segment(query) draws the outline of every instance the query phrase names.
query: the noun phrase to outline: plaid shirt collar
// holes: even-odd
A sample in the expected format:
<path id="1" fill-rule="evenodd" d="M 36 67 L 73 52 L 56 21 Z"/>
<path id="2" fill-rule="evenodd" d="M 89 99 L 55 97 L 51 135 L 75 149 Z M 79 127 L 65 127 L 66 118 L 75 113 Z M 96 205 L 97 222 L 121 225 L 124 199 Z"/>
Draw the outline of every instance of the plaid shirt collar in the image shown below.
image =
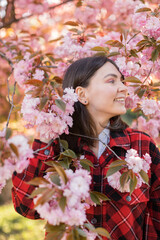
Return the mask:
<path id="1" fill-rule="evenodd" d="M 110 148 L 119 147 L 120 147 L 126 150 L 126 151 L 130 149 L 131 143 L 129 136 L 126 132 L 126 130 L 122 130 L 120 131 L 110 131 L 110 140 L 109 144 L 108 144 Z M 84 150 L 88 152 L 92 151 L 91 150 L 87 145 L 84 145 L 83 147 L 83 151 Z M 80 140 L 79 138 L 79 144 L 80 142 L 81 138 Z"/>

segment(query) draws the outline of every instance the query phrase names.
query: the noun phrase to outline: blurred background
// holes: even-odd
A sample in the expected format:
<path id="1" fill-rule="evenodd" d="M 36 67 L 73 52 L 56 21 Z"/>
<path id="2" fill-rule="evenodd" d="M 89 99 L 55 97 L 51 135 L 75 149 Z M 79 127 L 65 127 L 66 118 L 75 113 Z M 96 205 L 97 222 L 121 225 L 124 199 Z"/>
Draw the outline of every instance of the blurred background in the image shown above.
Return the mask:
<path id="1" fill-rule="evenodd" d="M 155 99 L 159 99 L 159 91 L 160 63 L 159 59 L 160 47 L 158 37 L 157 38 L 157 44 L 152 37 L 151 45 L 147 45 L 148 49 L 141 49 L 139 54 L 134 48 L 134 51 L 130 51 L 134 45 L 129 46 L 131 40 L 137 37 L 137 43 L 141 40 L 150 41 L 146 36 L 139 36 L 140 28 L 136 30 L 133 20 L 136 5 L 146 3 L 147 8 L 159 9 L 149 15 L 155 16 L 158 20 L 158 12 L 160 8 L 158 8 L 159 0 L 64 0 L 0 0 L 0 131 L 5 127 L 11 107 L 9 100 L 14 91 L 14 80 L 12 72 L 12 64 L 7 60 L 11 58 L 15 62 L 23 59 L 26 49 L 41 54 L 45 53 L 51 59 L 44 63 L 49 66 L 56 64 L 53 56 L 57 54 L 56 61 L 59 61 L 56 74 L 61 77 L 69 62 L 73 60 L 73 56 L 80 57 L 85 56 L 87 48 L 87 54 L 91 54 L 90 48 L 95 47 L 102 44 L 104 50 L 108 53 L 109 49 L 104 47 L 106 42 L 105 37 L 108 34 L 107 40 L 120 38 L 123 43 L 122 35 L 126 36 L 127 42 L 124 54 L 127 53 L 125 57 L 134 60 L 134 65 L 129 62 L 127 71 L 134 75 L 135 66 L 143 64 L 144 68 L 140 72 L 140 76 L 156 83 L 154 89 L 140 89 L 138 97 L 141 98 L 145 92 L 150 97 L 154 93 Z M 40 240 L 44 239 L 44 228 L 45 222 L 41 220 L 31 220 L 23 217 L 16 213 L 13 206 L 11 198 L 11 192 L 12 184 L 10 179 L 0 195 L 0 240 Z M 35 128 L 27 129 L 24 127 L 24 123 L 19 112 L 24 95 L 24 90 L 17 85 L 14 96 L 14 108 L 10 117 L 9 126 L 15 134 L 23 134 L 28 137 L 30 145 L 36 136 Z M 134 110 L 128 110 L 126 114 L 122 116 L 123 120 L 134 127 L 138 126 L 136 120 L 141 116 L 150 121 L 137 106 Z M 121 42 L 119 46 L 112 46 L 112 52 L 121 50 Z M 152 127 L 146 127 L 145 131 L 152 135 Z M 150 68 L 154 67 L 158 71 L 150 75 Z M 70 23 L 70 28 L 68 31 L 65 22 L 70 21 L 76 21 Z M 156 131 L 156 143 L 160 145 L 160 139 Z M 67 34 L 64 42 L 57 42 Z M 137 64 L 137 53 L 139 55 L 141 62 Z M 76 23 L 78 20 L 81 25 L 78 30 Z M 146 59 L 145 56 L 150 56 L 152 59 Z M 87 41 L 91 41 L 91 45 L 87 45 Z M 156 118 L 157 124 L 160 119 Z M 73 50 L 71 45 L 73 40 Z M 62 52 L 61 46 L 65 50 Z M 57 51 L 54 51 L 58 45 Z M 146 9 L 143 11 L 151 11 Z M 134 107 L 134 99 L 132 105 Z M 66 57 L 69 56 L 69 61 Z M 9 84 L 7 87 L 7 80 Z"/>

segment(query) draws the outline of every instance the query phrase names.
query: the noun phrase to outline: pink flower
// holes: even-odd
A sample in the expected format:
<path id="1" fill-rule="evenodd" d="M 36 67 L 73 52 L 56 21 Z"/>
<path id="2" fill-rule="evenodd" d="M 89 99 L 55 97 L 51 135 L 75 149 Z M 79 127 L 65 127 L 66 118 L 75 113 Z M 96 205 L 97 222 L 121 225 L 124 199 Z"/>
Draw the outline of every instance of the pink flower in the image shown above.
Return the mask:
<path id="1" fill-rule="evenodd" d="M 34 79 L 43 80 L 44 76 L 44 71 L 39 69 L 36 69 L 35 74 L 34 72 L 33 77 Z"/>
<path id="2" fill-rule="evenodd" d="M 143 167 L 143 161 L 138 155 L 136 150 L 135 149 L 131 149 L 127 151 L 126 155 L 125 160 L 127 163 L 128 169 L 132 169 L 134 173 L 137 173 L 141 171 Z"/>
<path id="3" fill-rule="evenodd" d="M 25 84 L 24 84 L 26 80 L 28 80 L 30 76 L 29 74 L 30 74 L 29 72 L 32 68 L 33 59 L 28 60 L 28 56 L 26 60 L 22 60 L 15 64 L 14 67 L 14 72 L 13 72 L 15 80 L 16 80 L 19 86 L 23 88 L 27 88 Z"/>
<path id="4" fill-rule="evenodd" d="M 144 99 L 141 104 L 141 108 L 145 115 L 148 115 L 155 114 L 156 110 L 157 112 L 158 107 L 157 102 L 155 100 L 151 99 Z"/>
<path id="5" fill-rule="evenodd" d="M 144 156 L 143 154 L 143 157 L 145 161 L 143 161 L 143 170 L 146 172 L 148 172 L 149 168 L 150 170 L 151 158 L 150 156 L 147 152 Z"/>
<path id="6" fill-rule="evenodd" d="M 65 95 L 64 93 L 63 98 L 66 102 L 74 103 L 72 102 L 77 102 L 78 101 L 78 97 L 76 93 L 75 93 L 73 88 L 65 88 L 64 91 Z"/>
<path id="7" fill-rule="evenodd" d="M 76 8 L 75 13 L 75 18 L 79 20 L 86 25 L 92 24 L 96 23 L 97 19 L 96 16 L 97 18 L 97 16 L 100 11 L 101 10 L 97 8 L 93 8 L 86 6 L 87 7 L 80 8 Z"/>
<path id="8" fill-rule="evenodd" d="M 127 108 L 131 108 L 132 109 L 137 107 L 137 104 L 139 101 L 140 100 L 138 96 L 133 94 L 131 94 L 128 96 L 127 97 L 125 101 L 125 107 Z"/>
<path id="9" fill-rule="evenodd" d="M 146 24 L 144 27 L 143 33 L 147 34 L 148 35 L 150 36 L 148 37 L 153 37 L 157 38 L 160 37 L 160 20 L 159 18 L 154 16 L 149 16 L 151 17 L 147 19 Z"/>
<path id="10" fill-rule="evenodd" d="M 138 119 L 138 128 L 143 131 L 147 132 L 151 137 L 156 138 L 159 136 L 159 120 L 153 119 L 148 120 L 150 121 L 146 121 L 146 119 L 141 116 Z"/>

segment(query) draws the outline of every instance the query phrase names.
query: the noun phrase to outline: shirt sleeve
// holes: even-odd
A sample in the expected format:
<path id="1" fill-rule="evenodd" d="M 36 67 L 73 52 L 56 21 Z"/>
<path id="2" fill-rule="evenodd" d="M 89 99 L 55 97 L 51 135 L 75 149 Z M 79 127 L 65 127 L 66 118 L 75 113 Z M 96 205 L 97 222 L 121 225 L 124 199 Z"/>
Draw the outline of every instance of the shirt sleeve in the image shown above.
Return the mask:
<path id="1" fill-rule="evenodd" d="M 160 153 L 153 140 L 151 138 L 150 147 L 150 155 L 152 159 L 151 170 L 151 180 L 150 187 L 151 185 L 150 192 L 150 199 L 148 203 L 146 214 L 145 222 L 145 226 L 146 226 L 144 235 L 145 235 L 144 239 L 146 240 L 150 240 L 150 239 L 154 240 L 158 240 L 160 236 Z"/>
<path id="2" fill-rule="evenodd" d="M 30 195 L 35 188 L 36 187 L 27 183 L 27 182 L 36 177 L 41 177 L 44 175 L 45 171 L 48 167 L 45 163 L 45 161 L 48 161 L 58 154 L 56 154 L 58 146 L 58 141 L 56 140 L 49 146 L 47 146 L 47 143 L 44 143 L 36 139 L 35 139 L 32 147 L 33 151 L 43 148 L 45 148 L 35 153 L 34 152 L 34 157 L 28 160 L 30 160 L 29 166 L 21 173 L 14 172 L 12 178 L 13 187 L 12 188 L 12 197 L 15 210 L 20 214 L 25 217 L 32 219 L 39 219 L 40 217 L 36 210 L 34 210 L 34 206 L 33 199 L 29 198 Z"/>

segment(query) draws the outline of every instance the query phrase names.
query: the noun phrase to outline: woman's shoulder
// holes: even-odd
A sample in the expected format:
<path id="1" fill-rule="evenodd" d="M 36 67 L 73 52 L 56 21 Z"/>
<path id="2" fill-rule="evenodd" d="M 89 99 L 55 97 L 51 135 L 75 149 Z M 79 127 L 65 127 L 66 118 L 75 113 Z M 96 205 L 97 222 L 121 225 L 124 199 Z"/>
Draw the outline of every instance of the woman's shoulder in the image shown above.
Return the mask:
<path id="1" fill-rule="evenodd" d="M 145 140 L 145 139 L 149 141 L 153 140 L 152 139 L 152 137 L 150 135 L 143 131 L 136 129 L 128 127 L 124 130 L 125 134 L 132 136 L 136 136 L 134 137 L 138 136 L 137 137 Z"/>

